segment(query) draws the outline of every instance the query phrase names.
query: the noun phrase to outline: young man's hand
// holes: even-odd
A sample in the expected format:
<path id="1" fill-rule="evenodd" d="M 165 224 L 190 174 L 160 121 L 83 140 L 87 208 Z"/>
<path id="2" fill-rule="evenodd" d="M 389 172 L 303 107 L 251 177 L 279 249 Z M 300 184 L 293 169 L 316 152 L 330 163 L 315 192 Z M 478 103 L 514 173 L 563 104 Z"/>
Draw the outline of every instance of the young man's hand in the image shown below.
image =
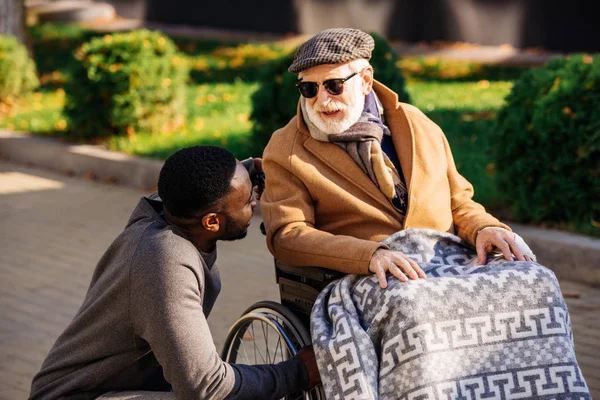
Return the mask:
<path id="1" fill-rule="evenodd" d="M 369 267 L 369 271 L 376 274 L 381 287 L 386 289 L 387 285 L 386 273 L 388 271 L 402 282 L 406 282 L 409 278 L 415 280 L 421 278 L 426 280 L 426 275 L 417 263 L 401 252 L 382 249 L 376 250 L 371 259 Z"/>
<path id="2" fill-rule="evenodd" d="M 311 389 L 320 384 L 321 384 L 321 378 L 319 373 L 315 355 L 312 344 L 301 349 L 296 355 L 304 364 L 308 373 L 309 387 L 308 389 Z"/>
<path id="3" fill-rule="evenodd" d="M 254 189 L 256 199 L 259 200 L 264 190 L 265 184 L 265 175 L 262 168 L 262 158 L 249 158 L 242 161 L 241 162 L 247 170 L 250 176 Z"/>

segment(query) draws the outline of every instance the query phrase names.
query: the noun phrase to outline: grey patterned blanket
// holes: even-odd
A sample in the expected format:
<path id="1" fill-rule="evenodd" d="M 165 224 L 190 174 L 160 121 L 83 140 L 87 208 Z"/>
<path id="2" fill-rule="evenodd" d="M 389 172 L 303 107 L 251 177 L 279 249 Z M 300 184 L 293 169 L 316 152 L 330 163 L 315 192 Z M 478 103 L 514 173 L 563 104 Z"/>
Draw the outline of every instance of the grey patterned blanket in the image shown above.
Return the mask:
<path id="1" fill-rule="evenodd" d="M 320 295 L 312 311 L 311 326 L 314 347 L 327 399 L 413 399 L 417 400 L 476 399 L 592 399 L 576 360 L 568 312 L 555 276 L 549 269 L 532 262 L 502 262 L 498 256 L 485 266 L 476 266 L 475 251 L 454 235 L 423 229 L 410 229 L 392 235 L 384 241 L 393 250 L 402 251 L 420 264 L 429 279 L 403 283 L 396 279 L 389 279 L 388 289 L 381 289 L 375 277 L 349 275 L 329 285 Z"/>

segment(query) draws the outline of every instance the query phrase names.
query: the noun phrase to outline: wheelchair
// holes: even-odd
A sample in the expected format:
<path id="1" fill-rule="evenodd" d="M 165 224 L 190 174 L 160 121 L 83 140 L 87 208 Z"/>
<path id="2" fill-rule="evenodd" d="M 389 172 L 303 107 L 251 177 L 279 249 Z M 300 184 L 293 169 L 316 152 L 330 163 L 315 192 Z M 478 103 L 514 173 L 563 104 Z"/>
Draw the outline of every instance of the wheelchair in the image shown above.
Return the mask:
<path id="1" fill-rule="evenodd" d="M 311 344 L 310 329 L 310 313 L 318 295 L 329 283 L 344 275 L 339 272 L 317 267 L 296 267 L 283 264 L 275 259 L 276 280 L 280 290 L 281 304 L 271 301 L 261 301 L 250 306 L 232 326 L 229 331 L 223 347 L 221 358 L 226 362 L 252 365 L 261 364 L 272 364 L 287 360 L 295 355 L 300 348 Z M 308 392 L 299 393 L 286 396 L 286 400 L 296 399 L 317 400 L 325 399 L 323 388 L 319 386 Z"/>

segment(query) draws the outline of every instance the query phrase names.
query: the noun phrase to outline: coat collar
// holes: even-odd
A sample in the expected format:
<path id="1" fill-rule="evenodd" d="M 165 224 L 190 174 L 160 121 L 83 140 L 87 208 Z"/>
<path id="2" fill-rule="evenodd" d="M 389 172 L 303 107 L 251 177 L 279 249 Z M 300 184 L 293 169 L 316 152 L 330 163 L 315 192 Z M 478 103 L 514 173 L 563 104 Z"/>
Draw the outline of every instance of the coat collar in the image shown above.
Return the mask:
<path id="1" fill-rule="evenodd" d="M 337 145 L 318 141 L 311 136 L 302 115 L 300 104 L 298 101 L 297 114 L 297 130 L 307 137 L 303 145 L 307 150 L 345 178 L 390 210 L 395 210 L 388 200 L 367 175 L 363 173 L 359 166 L 352 160 L 350 156 Z M 386 124 L 392 133 L 392 139 L 399 157 L 400 163 L 406 182 L 410 197 L 414 166 L 414 134 L 412 128 L 395 92 L 378 82 L 374 80 L 373 89 L 379 98 L 384 108 L 384 115 Z"/>

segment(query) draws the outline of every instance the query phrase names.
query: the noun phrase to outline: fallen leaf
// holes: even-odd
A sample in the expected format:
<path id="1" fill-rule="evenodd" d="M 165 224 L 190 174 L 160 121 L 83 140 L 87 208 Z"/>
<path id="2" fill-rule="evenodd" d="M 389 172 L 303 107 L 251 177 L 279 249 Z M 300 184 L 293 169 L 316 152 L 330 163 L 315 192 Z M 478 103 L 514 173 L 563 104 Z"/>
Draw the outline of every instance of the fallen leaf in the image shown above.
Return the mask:
<path id="1" fill-rule="evenodd" d="M 92 171 L 87 171 L 89 172 L 85 172 L 82 176 L 82 178 L 93 181 L 95 181 L 97 177 L 96 178 L 96 174 Z"/>

